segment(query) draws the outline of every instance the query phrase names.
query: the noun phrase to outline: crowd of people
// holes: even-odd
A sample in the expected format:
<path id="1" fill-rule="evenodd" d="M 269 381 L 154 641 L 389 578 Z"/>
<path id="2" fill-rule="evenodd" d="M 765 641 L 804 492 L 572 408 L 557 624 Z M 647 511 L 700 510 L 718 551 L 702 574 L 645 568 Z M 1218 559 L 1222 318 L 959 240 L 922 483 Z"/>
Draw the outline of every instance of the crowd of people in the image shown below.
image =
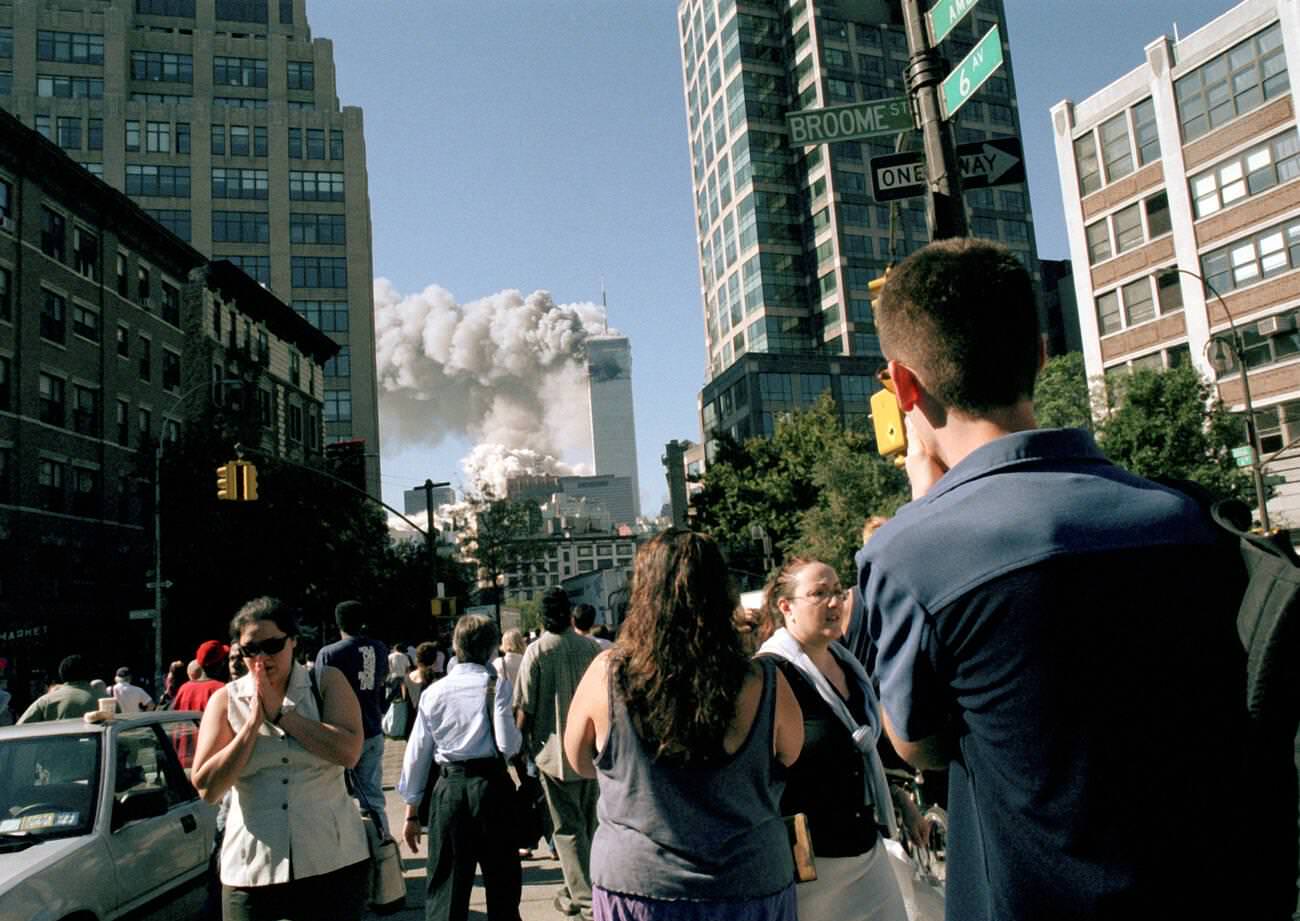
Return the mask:
<path id="1" fill-rule="evenodd" d="M 1085 431 L 1036 429 L 1032 394 L 1043 356 L 1031 278 L 1008 250 L 982 241 L 950 240 L 925 246 L 892 271 L 875 313 L 889 384 L 907 424 L 905 467 L 914 498 L 891 521 L 870 520 L 849 589 L 839 579 L 848 562 L 792 556 L 769 578 L 760 610 L 742 611 L 720 546 L 702 534 L 668 530 L 638 549 L 627 616 L 613 642 L 558 588 L 543 597 L 541 635 L 532 642 L 478 614 L 456 623 L 450 657 L 434 643 L 385 645 L 364 636 L 365 609 L 348 601 L 335 610 L 341 638 L 303 665 L 294 611 L 270 598 L 249 602 L 231 622 L 231 645 L 203 644 L 188 672 L 175 662 L 161 703 L 204 711 L 191 776 L 204 799 L 225 804 L 219 892 L 224 918 L 362 916 L 367 849 L 345 775 L 362 809 L 383 814 L 379 766 L 386 709 L 408 707 L 399 795 L 406 808 L 398 838 L 414 853 L 427 840 L 426 918 L 466 919 L 475 866 L 481 868 L 490 921 L 519 921 L 524 826 L 535 804 L 518 794 L 532 782 L 544 799 L 542 834 L 557 855 L 564 880 L 552 903 L 559 915 L 604 921 L 905 921 L 909 911 L 886 841 L 932 844 L 930 824 L 886 777 L 886 763 L 947 772 L 947 918 L 968 921 L 1232 917 L 1243 878 L 1232 831 L 1247 829 L 1238 741 L 1244 718 L 1243 669 L 1232 621 L 1242 584 L 1196 498 L 1112 466 Z M 62 683 L 32 705 L 23 720 L 72 716 L 96 705 L 83 662 L 71 656 L 60 669 Z M 151 705 L 120 672 L 113 691 L 121 707 Z"/>

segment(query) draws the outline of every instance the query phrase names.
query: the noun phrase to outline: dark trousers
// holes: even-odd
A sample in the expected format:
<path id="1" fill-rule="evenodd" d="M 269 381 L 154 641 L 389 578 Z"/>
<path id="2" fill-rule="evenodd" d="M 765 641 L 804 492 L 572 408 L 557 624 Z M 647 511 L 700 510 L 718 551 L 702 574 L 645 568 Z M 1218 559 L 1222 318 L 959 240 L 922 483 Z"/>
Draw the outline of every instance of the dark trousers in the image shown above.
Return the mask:
<path id="1" fill-rule="evenodd" d="M 329 873 L 297 879 L 287 883 L 252 887 L 222 886 L 222 914 L 224 921 L 316 921 L 326 918 L 342 921 L 359 921 L 364 915 L 369 894 L 370 862 L 369 858 Z"/>
<path id="2" fill-rule="evenodd" d="M 425 906 L 426 921 L 467 921 L 476 863 L 482 870 L 489 921 L 518 921 L 521 892 L 521 868 L 513 829 L 512 807 L 514 787 L 502 760 L 496 759 L 485 762 L 474 761 L 443 766 L 432 797 L 428 835 L 427 891 Z"/>

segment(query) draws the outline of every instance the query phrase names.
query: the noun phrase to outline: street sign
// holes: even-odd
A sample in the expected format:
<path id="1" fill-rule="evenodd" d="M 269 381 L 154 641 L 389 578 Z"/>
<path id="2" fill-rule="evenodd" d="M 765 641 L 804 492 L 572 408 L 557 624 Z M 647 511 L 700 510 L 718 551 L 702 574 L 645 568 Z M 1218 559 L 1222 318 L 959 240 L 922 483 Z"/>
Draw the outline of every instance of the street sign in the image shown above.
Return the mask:
<path id="1" fill-rule="evenodd" d="M 976 4 L 977 0 L 941 0 L 927 12 L 926 17 L 929 24 L 932 45 L 938 45 Z"/>
<path id="2" fill-rule="evenodd" d="M 909 98 L 904 96 L 838 106 L 787 113 L 786 118 L 792 148 L 817 144 L 857 140 L 909 130 L 915 127 Z"/>
<path id="3" fill-rule="evenodd" d="M 1244 467 L 1251 466 L 1253 462 L 1253 448 L 1250 446 L 1240 446 L 1232 450 L 1232 455 L 1235 461 L 1237 467 Z"/>
<path id="4" fill-rule="evenodd" d="M 129 613 L 129 620 L 152 620 L 154 616 L 154 609 L 132 609 Z"/>
<path id="5" fill-rule="evenodd" d="M 1025 182 L 1025 173 L 1022 146 L 1018 137 L 1002 137 L 958 145 L 956 151 L 960 163 L 962 190 Z M 871 179 L 874 196 L 877 202 L 902 199 L 923 195 L 926 187 L 926 171 L 923 152 L 915 151 L 871 157 Z"/>
<path id="6" fill-rule="evenodd" d="M 941 97 L 944 119 L 951 118 L 962 106 L 1003 63 L 1004 59 L 999 27 L 995 24 L 941 84 Z"/>

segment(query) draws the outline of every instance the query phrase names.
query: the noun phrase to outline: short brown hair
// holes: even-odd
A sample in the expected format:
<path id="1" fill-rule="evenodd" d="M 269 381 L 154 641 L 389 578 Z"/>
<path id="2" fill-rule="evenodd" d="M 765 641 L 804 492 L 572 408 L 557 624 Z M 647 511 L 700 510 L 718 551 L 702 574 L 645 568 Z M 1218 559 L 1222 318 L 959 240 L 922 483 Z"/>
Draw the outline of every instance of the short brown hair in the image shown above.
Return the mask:
<path id="1" fill-rule="evenodd" d="M 461 617 L 456 624 L 453 634 L 453 650 L 459 662 L 486 665 L 492 653 L 496 650 L 499 640 L 499 634 L 495 621 L 484 615 L 470 614 Z"/>
<path id="2" fill-rule="evenodd" d="M 1008 248 L 985 240 L 958 238 L 933 242 L 909 257 L 890 274 L 876 309 L 876 325 L 884 353 L 914 369 L 937 400 L 945 406 L 976 416 L 1032 397 L 1040 353 L 1040 331 L 1033 287 L 1028 273 Z"/>

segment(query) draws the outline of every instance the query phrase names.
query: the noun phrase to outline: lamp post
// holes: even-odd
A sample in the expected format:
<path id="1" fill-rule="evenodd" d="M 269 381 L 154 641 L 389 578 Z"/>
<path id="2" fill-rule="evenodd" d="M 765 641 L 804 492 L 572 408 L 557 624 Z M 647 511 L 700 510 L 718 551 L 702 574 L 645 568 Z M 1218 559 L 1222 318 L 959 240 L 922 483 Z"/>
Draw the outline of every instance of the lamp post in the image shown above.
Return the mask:
<path id="1" fill-rule="evenodd" d="M 434 482 L 430 479 L 426 479 L 425 483 L 415 488 L 424 490 L 426 506 L 426 529 L 425 534 L 431 581 L 435 586 L 437 581 L 436 552 L 436 533 L 433 522 L 434 511 L 433 494 L 434 489 L 449 486 L 450 482 Z"/>
<path id="2" fill-rule="evenodd" d="M 155 695 L 161 694 L 164 679 L 161 642 L 162 592 L 164 588 L 170 588 L 172 583 L 163 581 L 161 563 L 161 469 L 166 437 L 166 426 L 176 409 L 190 396 L 204 387 L 243 383 L 242 379 L 232 378 L 197 383 L 178 395 L 160 419 L 160 431 L 155 451 L 154 490 L 154 566 L 153 581 L 146 586 L 154 589 L 154 631 Z"/>
<path id="3" fill-rule="evenodd" d="M 1261 446 L 1254 411 L 1244 351 L 1244 344 L 1226 303 L 1220 294 L 1203 276 L 1190 270 L 1174 266 L 1161 273 L 1162 279 L 1181 273 L 1197 279 L 1201 284 L 1218 302 L 1228 322 L 1231 334 L 1229 343 L 1240 369 L 1244 406 L 1252 452 L 1251 465 L 1252 477 L 1259 511 L 1260 523 L 1265 535 L 1272 531 L 1266 503 L 1266 492 L 1263 478 Z"/>

